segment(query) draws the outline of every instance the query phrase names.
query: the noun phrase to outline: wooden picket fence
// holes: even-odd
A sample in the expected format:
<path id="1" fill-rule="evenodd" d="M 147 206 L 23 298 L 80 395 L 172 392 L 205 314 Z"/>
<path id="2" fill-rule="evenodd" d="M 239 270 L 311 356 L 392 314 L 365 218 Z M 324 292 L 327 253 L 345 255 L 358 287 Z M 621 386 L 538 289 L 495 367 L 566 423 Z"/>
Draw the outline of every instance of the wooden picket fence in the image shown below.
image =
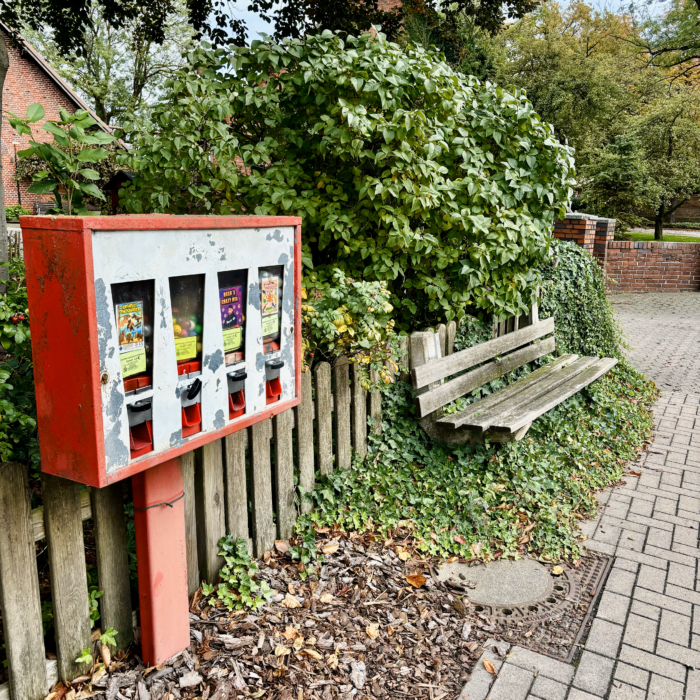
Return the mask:
<path id="1" fill-rule="evenodd" d="M 43 506 L 31 511 L 27 468 L 21 464 L 7 463 L 0 465 L 0 604 L 10 681 L 0 686 L 0 700 L 40 700 L 55 681 L 75 678 L 85 669 L 75 661 L 91 643 L 83 527 L 83 520 L 93 520 L 99 587 L 104 593 L 100 600 L 101 628 L 115 627 L 119 649 L 127 647 L 133 639 L 133 630 L 124 509 L 124 484 L 120 483 L 101 489 L 85 489 L 76 483 L 48 475 L 42 477 Z M 353 452 L 363 456 L 367 451 L 368 428 L 381 433 L 381 395 L 364 390 L 357 379 L 355 366 L 343 358 L 334 364 L 320 363 L 312 372 L 302 373 L 302 401 L 297 407 L 182 456 L 184 478 L 188 587 L 191 595 L 203 580 L 214 581 L 222 563 L 217 542 L 226 534 L 246 539 L 256 557 L 273 548 L 275 539 L 289 539 L 298 514 L 311 506 L 299 497 L 314 488 L 316 473 L 327 474 L 335 468 L 350 468 Z M 47 539 L 57 658 L 46 662 L 41 616 L 35 543 Z"/>
<path id="2" fill-rule="evenodd" d="M 43 506 L 31 511 L 27 469 L 22 464 L 0 464 L 0 607 L 11 681 L 0 686 L 0 700 L 41 700 L 54 682 L 76 678 L 84 669 L 75 661 L 91 641 L 82 521 L 93 520 L 100 598 L 101 627 L 117 629 L 117 648 L 125 648 L 132 642 L 136 616 L 131 605 L 123 482 L 101 489 L 84 489 L 79 484 L 44 474 L 42 478 Z M 350 468 L 353 454 L 366 455 L 369 428 L 379 434 L 382 429 L 381 394 L 364 390 L 356 376 L 356 366 L 342 358 L 333 365 L 322 363 L 302 375 L 302 401 L 297 407 L 182 456 L 184 483 L 188 588 L 191 596 L 203 581 L 215 581 L 222 563 L 217 542 L 226 534 L 246 539 L 255 557 L 271 549 L 276 539 L 289 539 L 299 512 L 308 512 L 311 505 L 300 497 L 314 488 L 316 474 L 327 474 L 338 468 Z M 35 544 L 47 539 L 57 660 L 45 660 Z M 438 356 L 453 354 L 457 325 L 453 322 L 433 328 Z M 518 329 L 518 319 L 493 325 L 494 338 Z M 409 365 L 409 338 L 401 340 L 402 364 Z"/>

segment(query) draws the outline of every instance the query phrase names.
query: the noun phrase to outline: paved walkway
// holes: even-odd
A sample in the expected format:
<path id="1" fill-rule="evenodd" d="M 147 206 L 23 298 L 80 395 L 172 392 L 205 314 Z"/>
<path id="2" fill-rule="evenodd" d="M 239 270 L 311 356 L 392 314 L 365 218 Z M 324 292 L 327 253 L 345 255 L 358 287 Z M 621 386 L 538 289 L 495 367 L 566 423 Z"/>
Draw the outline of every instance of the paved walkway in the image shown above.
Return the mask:
<path id="1" fill-rule="evenodd" d="M 495 681 L 480 662 L 458 700 L 597 700 L 700 700 L 700 582 L 698 578 L 700 503 L 700 293 L 673 294 L 616 295 L 612 300 L 630 346 L 629 355 L 633 363 L 655 380 L 664 393 L 655 408 L 656 433 L 654 443 L 632 470 L 641 473 L 641 477 L 625 477 L 625 484 L 599 496 L 602 506 L 599 518 L 581 527 L 590 549 L 616 556 L 578 665 L 566 664 L 521 648 L 498 644 L 506 659 L 494 649 L 485 653 L 499 672 Z"/>

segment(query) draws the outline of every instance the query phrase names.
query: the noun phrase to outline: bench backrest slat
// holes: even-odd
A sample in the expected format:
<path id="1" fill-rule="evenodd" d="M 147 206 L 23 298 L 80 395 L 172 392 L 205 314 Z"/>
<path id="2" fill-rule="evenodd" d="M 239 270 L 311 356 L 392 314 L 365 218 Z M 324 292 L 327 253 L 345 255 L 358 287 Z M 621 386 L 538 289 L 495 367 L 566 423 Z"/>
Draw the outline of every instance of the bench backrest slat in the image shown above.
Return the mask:
<path id="1" fill-rule="evenodd" d="M 529 345 L 514 352 L 500 359 L 489 362 L 476 369 L 459 376 L 424 393 L 416 396 L 416 404 L 421 418 L 444 406 L 460 397 L 516 368 L 555 351 L 555 337 L 550 337 L 540 342 Z"/>
<path id="2" fill-rule="evenodd" d="M 413 387 L 420 389 L 507 352 L 529 343 L 554 331 L 554 318 L 549 318 L 543 321 L 534 323 L 524 328 L 442 358 L 429 361 L 413 368 L 412 373 Z"/>

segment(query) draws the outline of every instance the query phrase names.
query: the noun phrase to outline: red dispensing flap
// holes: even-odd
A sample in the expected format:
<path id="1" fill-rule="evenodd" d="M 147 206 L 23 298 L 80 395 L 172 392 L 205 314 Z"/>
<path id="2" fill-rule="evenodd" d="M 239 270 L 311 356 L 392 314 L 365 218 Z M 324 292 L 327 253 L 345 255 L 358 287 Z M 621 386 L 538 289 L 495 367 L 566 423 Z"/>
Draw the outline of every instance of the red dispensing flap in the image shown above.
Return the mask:
<path id="1" fill-rule="evenodd" d="M 153 451 L 152 421 L 146 421 L 136 426 L 130 427 L 129 431 L 130 435 L 130 456 L 133 459 L 149 452 Z"/>
<path id="2" fill-rule="evenodd" d="M 267 381 L 266 384 L 266 405 L 279 401 L 282 392 L 281 383 L 279 378 L 274 378 Z"/>

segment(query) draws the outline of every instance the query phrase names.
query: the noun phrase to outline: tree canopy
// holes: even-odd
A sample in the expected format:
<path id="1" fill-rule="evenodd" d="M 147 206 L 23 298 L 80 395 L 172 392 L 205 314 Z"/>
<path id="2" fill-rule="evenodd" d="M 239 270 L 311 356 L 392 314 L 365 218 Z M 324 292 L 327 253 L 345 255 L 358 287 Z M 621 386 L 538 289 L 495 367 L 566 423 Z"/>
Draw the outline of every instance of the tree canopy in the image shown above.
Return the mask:
<path id="1" fill-rule="evenodd" d="M 481 307 L 505 316 L 523 312 L 531 304 L 538 262 L 547 259 L 553 219 L 564 212 L 571 193 L 573 165 L 570 149 L 558 142 L 521 92 L 510 93 L 454 71 L 434 52 L 419 48 L 404 49 L 380 35 L 343 38 L 328 31 L 320 35 L 278 44 L 263 40 L 233 52 L 203 46 L 190 54 L 187 67 L 170 82 L 150 121 L 130 124 L 126 135 L 134 147 L 122 159 L 138 175 L 123 202 L 130 211 L 292 214 L 304 216 L 304 258 L 320 278 L 337 266 L 352 278 L 387 281 L 403 328 L 436 317 L 450 319 Z"/>

